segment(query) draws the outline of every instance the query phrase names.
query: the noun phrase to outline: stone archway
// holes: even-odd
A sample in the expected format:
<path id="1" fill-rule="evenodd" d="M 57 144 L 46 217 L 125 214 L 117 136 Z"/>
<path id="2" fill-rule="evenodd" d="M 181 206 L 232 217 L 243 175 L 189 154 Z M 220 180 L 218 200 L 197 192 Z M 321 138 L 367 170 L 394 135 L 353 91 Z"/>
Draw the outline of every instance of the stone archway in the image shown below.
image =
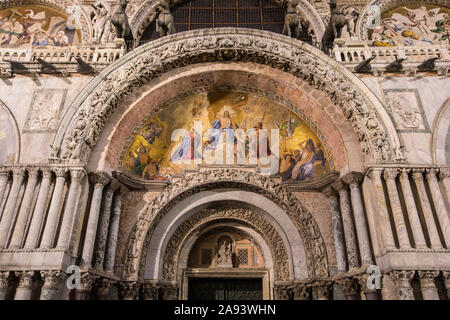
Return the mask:
<path id="1" fill-rule="evenodd" d="M 125 273 L 124 277 L 130 280 L 136 280 L 142 277 L 142 271 L 145 265 L 146 253 L 144 249 L 148 247 L 151 236 L 160 221 L 175 204 L 186 196 L 206 190 L 218 188 L 239 188 L 254 191 L 269 199 L 287 214 L 300 234 L 305 250 L 306 262 L 310 277 L 328 277 L 328 271 L 325 245 L 317 225 L 312 216 L 288 190 L 280 184 L 267 177 L 247 171 L 227 169 L 219 169 L 200 172 L 181 179 L 168 186 L 153 200 L 147 206 L 141 213 L 129 239 L 124 263 L 125 267 Z"/>
<path id="2" fill-rule="evenodd" d="M 434 164 L 442 164 L 444 165 L 450 162 L 450 152 L 448 146 L 450 143 L 450 97 L 443 103 L 436 115 L 433 126 L 432 138 L 431 145 L 431 151 L 432 159 Z"/>
<path id="3" fill-rule="evenodd" d="M 312 86 L 324 92 L 339 107 L 357 135 L 363 152 L 374 162 L 393 162 L 403 160 L 401 146 L 394 127 L 382 104 L 359 79 L 346 69 L 313 47 L 294 39 L 268 32 L 248 29 L 223 28 L 219 29 L 185 32 L 166 37 L 156 40 L 133 51 L 106 69 L 90 83 L 71 105 L 64 116 L 53 143 L 54 149 L 53 156 L 66 163 L 85 163 L 89 157 L 109 116 L 120 106 L 120 102 L 134 90 L 169 70 L 192 64 L 220 61 L 231 61 L 252 62 L 266 65 L 292 74 L 304 80 Z"/>

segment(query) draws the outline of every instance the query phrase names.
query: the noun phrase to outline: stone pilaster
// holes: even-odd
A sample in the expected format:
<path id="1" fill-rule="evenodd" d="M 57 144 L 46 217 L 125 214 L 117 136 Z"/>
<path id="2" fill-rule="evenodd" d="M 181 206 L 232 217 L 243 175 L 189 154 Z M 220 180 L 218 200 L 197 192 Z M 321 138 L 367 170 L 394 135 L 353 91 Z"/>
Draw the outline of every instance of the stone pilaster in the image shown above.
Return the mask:
<path id="1" fill-rule="evenodd" d="M 104 200 L 103 211 L 100 218 L 99 228 L 97 236 L 97 248 L 95 256 L 95 262 L 94 267 L 96 270 L 103 271 L 104 265 L 103 267 L 108 234 L 111 215 L 111 210 L 113 201 L 113 197 L 116 190 L 120 187 L 120 183 L 115 180 L 111 180 L 111 182 L 106 189 Z"/>
<path id="2" fill-rule="evenodd" d="M 146 283 L 142 285 L 142 295 L 144 300 L 158 300 L 159 291 L 159 287 L 157 284 L 153 283 Z"/>
<path id="3" fill-rule="evenodd" d="M 401 168 L 400 181 L 404 197 L 406 208 L 408 215 L 415 244 L 415 247 L 418 249 L 427 248 L 426 239 L 425 241 L 424 233 L 422 229 L 418 211 L 417 210 L 408 175 L 411 170 L 406 168 Z"/>
<path id="4" fill-rule="evenodd" d="M 386 182 L 389 198 L 393 215 L 394 222 L 397 232 L 400 248 L 404 248 L 409 249 L 411 247 L 408 235 L 404 218 L 396 184 L 395 180 L 399 173 L 399 169 L 394 168 L 384 169 L 384 178 Z"/>
<path id="5" fill-rule="evenodd" d="M 162 300 L 178 300 L 178 287 L 175 285 L 160 285 L 161 294 L 162 296 Z"/>
<path id="6" fill-rule="evenodd" d="M 360 252 L 361 262 L 363 264 L 373 264 L 372 256 L 370 247 L 370 243 L 367 224 L 364 212 L 363 202 L 361 197 L 360 184 L 364 176 L 362 173 L 352 172 L 343 178 L 344 182 L 350 186 L 351 192 L 351 199 L 355 222 L 356 226 L 357 236 Z"/>
<path id="7" fill-rule="evenodd" d="M 450 301 L 450 271 L 443 271 L 443 275 L 445 287 L 447 292 L 447 297 Z"/>
<path id="8" fill-rule="evenodd" d="M 136 282 L 120 282 L 119 285 L 119 290 L 121 298 L 121 300 L 136 300 L 138 293 L 140 285 Z"/>
<path id="9" fill-rule="evenodd" d="M 101 279 L 95 283 L 96 293 L 97 299 L 100 300 L 107 300 L 111 287 L 111 286 L 116 282 L 110 279 L 103 278 Z"/>
<path id="10" fill-rule="evenodd" d="M 27 249 L 35 249 L 37 246 L 37 242 L 39 238 L 39 234 L 41 226 L 44 216 L 48 200 L 48 196 L 50 191 L 52 175 L 52 171 L 48 169 L 42 169 L 42 179 L 38 196 L 31 222 L 28 233 L 25 243 L 24 248 Z"/>
<path id="11" fill-rule="evenodd" d="M 106 184 L 108 184 L 110 180 L 109 176 L 103 173 L 96 173 L 90 175 L 90 179 L 94 185 L 94 190 L 89 215 L 84 244 L 81 263 L 82 267 L 89 267 L 91 266 L 98 223 L 102 199 L 103 190 Z"/>
<path id="12" fill-rule="evenodd" d="M 305 283 L 295 283 L 292 288 L 294 300 L 310 300 L 311 298 L 311 288 Z"/>
<path id="13" fill-rule="evenodd" d="M 6 248 L 8 240 L 8 236 L 10 227 L 12 222 L 18 199 L 20 191 L 21 186 L 24 178 L 25 172 L 24 168 L 13 168 L 13 181 L 5 207 L 0 224 L 0 248 Z"/>
<path id="14" fill-rule="evenodd" d="M 416 185 L 419 196 L 420 201 L 430 240 L 432 248 L 442 248 L 442 246 L 437 229 L 436 223 L 435 223 L 433 215 L 424 183 L 423 177 L 423 173 L 424 169 L 413 169 L 413 178 Z"/>
<path id="15" fill-rule="evenodd" d="M 62 286 L 62 281 L 66 278 L 66 274 L 61 271 L 54 270 L 52 271 L 40 271 L 41 276 L 44 281 L 44 284 L 41 290 L 40 300 L 57 300 L 58 289 Z"/>
<path id="16" fill-rule="evenodd" d="M 357 246 L 357 242 L 356 238 L 355 229 L 352 216 L 349 195 L 346 186 L 342 181 L 338 181 L 332 186 L 339 192 L 340 206 L 341 214 L 345 238 L 346 250 L 347 250 L 348 268 L 353 269 L 359 267 L 359 256 Z"/>
<path id="17" fill-rule="evenodd" d="M 33 271 L 22 271 L 18 272 L 14 272 L 19 279 L 19 284 L 16 290 L 16 291 L 14 299 L 17 300 L 30 300 L 32 295 L 32 291 L 33 283 L 35 276 L 35 272 Z"/>
<path id="18" fill-rule="evenodd" d="M 348 277 L 350 278 L 343 278 L 335 280 L 337 284 L 344 294 L 346 300 L 358 300 L 358 283 L 355 279 Z"/>
<path id="19" fill-rule="evenodd" d="M 9 284 L 9 279 L 11 272 L 7 271 L 0 271 L 0 301 L 6 299 L 7 292 Z"/>
<path id="20" fill-rule="evenodd" d="M 95 283 L 99 277 L 98 275 L 95 275 L 89 272 L 82 272 L 81 275 L 80 288 L 76 289 L 75 292 L 75 299 L 78 300 L 88 300 L 90 299 L 92 290 Z"/>
<path id="21" fill-rule="evenodd" d="M 412 286 L 411 285 L 411 281 L 414 277 L 415 271 L 407 270 L 402 270 L 400 271 L 393 271 L 390 273 L 391 277 L 393 280 L 397 289 L 397 293 L 400 300 L 415 300 Z"/>
<path id="22" fill-rule="evenodd" d="M 66 249 L 69 247 L 70 241 L 72 237 L 76 215 L 77 207 L 81 185 L 81 181 L 85 174 L 84 170 L 80 169 L 71 169 L 70 174 L 71 182 L 65 210 L 63 215 L 61 227 L 57 244 L 57 248 L 62 249 Z"/>
<path id="23" fill-rule="evenodd" d="M 32 170 L 28 170 L 28 180 L 25 192 L 23 197 L 22 204 L 20 208 L 10 244 L 9 247 L 15 249 L 17 249 L 21 247 L 26 226 L 29 216 L 37 183 L 39 172 L 36 168 Z"/>
<path id="24" fill-rule="evenodd" d="M 60 212 L 63 195 L 65 180 L 66 182 L 67 170 L 64 168 L 55 168 L 54 172 L 56 176 L 56 180 L 51 202 L 47 218 L 40 246 L 40 248 L 45 249 L 53 248 L 54 244 L 55 236 L 56 229 L 58 224 L 59 212 Z"/>
<path id="25" fill-rule="evenodd" d="M 424 300 L 439 300 L 439 297 L 437 289 L 435 282 L 435 280 L 439 275 L 439 271 L 419 271 L 418 274 L 419 276 L 422 295 Z"/>
<path id="26" fill-rule="evenodd" d="M 314 290 L 315 289 L 318 301 L 319 300 L 330 300 L 331 295 L 332 291 L 332 282 L 327 280 L 317 280 L 313 282 L 312 281 L 311 286 Z"/>
<path id="27" fill-rule="evenodd" d="M 448 212 L 440 189 L 438 184 L 437 177 L 438 169 L 430 168 L 426 170 L 426 176 L 429 186 L 432 198 L 436 212 L 437 216 L 447 248 L 450 248 L 450 217 Z"/>
<path id="28" fill-rule="evenodd" d="M 332 217 L 333 232 L 337 263 L 337 267 L 339 272 L 345 272 L 347 269 L 347 265 L 345 245 L 345 241 L 339 206 L 337 193 L 330 186 L 322 192 L 330 199 L 330 206 Z"/>
<path id="29" fill-rule="evenodd" d="M 448 167 L 446 168 L 440 168 L 439 177 L 442 182 L 444 189 L 445 192 L 447 196 L 448 201 L 450 201 L 450 168 Z"/>

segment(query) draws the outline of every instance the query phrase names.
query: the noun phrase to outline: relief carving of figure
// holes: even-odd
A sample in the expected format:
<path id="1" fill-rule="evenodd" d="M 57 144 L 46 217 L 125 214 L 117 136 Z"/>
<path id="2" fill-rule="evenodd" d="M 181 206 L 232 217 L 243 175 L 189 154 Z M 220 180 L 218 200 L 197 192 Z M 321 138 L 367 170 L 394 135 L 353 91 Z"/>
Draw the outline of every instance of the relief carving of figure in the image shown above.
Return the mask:
<path id="1" fill-rule="evenodd" d="M 92 5 L 94 11 L 91 15 L 92 24 L 93 28 L 93 43 L 104 43 L 108 35 L 108 29 L 109 25 L 108 22 L 110 18 L 110 15 L 107 8 L 105 6 L 101 1 L 99 1 Z"/>
<path id="2" fill-rule="evenodd" d="M 157 9 L 156 31 L 158 32 L 160 37 L 163 37 L 167 35 L 173 34 L 176 32 L 174 23 L 174 19 L 170 11 L 169 6 L 167 3 L 162 3 Z"/>
<path id="3" fill-rule="evenodd" d="M 230 240 L 226 238 L 226 239 L 222 240 L 220 244 L 219 245 L 217 257 L 217 262 L 218 266 L 227 267 L 232 267 L 232 246 Z"/>

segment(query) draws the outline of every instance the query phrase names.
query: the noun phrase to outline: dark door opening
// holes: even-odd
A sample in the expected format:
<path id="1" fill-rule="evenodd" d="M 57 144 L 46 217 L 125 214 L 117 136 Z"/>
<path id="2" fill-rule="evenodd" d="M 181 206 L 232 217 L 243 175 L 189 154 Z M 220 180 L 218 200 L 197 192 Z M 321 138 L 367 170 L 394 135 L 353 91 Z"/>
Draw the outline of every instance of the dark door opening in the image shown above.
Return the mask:
<path id="1" fill-rule="evenodd" d="M 201 278 L 189 278 L 189 288 L 188 299 L 191 300 L 262 300 L 263 296 L 262 289 L 262 278 L 252 279 L 213 279 L 209 278 L 205 279 Z"/>

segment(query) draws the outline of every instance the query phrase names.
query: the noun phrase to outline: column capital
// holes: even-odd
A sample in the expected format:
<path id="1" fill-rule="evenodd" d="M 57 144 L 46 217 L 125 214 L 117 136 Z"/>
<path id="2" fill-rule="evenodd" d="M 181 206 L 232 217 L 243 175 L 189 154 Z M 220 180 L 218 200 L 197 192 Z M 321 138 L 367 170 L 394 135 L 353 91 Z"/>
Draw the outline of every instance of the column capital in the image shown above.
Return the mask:
<path id="1" fill-rule="evenodd" d="M 18 287 L 21 288 L 31 288 L 32 286 L 33 280 L 35 275 L 35 271 L 18 271 L 20 272 L 15 272 L 15 274 L 19 279 L 19 283 Z"/>
<path id="2" fill-rule="evenodd" d="M 419 279 L 422 287 L 428 287 L 435 288 L 435 286 L 434 279 L 438 277 L 440 272 L 438 271 L 418 271 Z"/>
<path id="3" fill-rule="evenodd" d="M 423 172 L 426 170 L 422 168 L 413 168 L 412 170 L 412 174 L 413 180 L 417 181 L 422 180 L 423 180 Z"/>
<path id="4" fill-rule="evenodd" d="M 333 187 L 329 186 L 325 188 L 322 191 L 323 194 L 328 198 L 333 198 L 337 196 L 337 192 L 336 191 Z"/>
<path id="5" fill-rule="evenodd" d="M 143 294 L 144 300 L 158 300 L 159 286 L 155 283 L 144 283 L 141 287 L 142 292 Z"/>
<path id="6" fill-rule="evenodd" d="M 436 175 L 439 173 L 439 169 L 435 168 L 427 168 L 426 171 L 426 176 L 427 180 L 434 179 L 436 179 Z"/>
<path id="7" fill-rule="evenodd" d="M 445 287 L 448 289 L 446 290 L 450 290 L 450 271 L 443 271 L 442 274 L 444 279 L 445 285 Z"/>
<path id="8" fill-rule="evenodd" d="M 12 169 L 13 175 L 13 180 L 16 180 L 20 178 L 23 178 L 25 174 L 25 169 L 21 167 L 19 168 L 14 168 Z"/>
<path id="9" fill-rule="evenodd" d="M 10 169 L 3 167 L 1 168 L 0 169 L 0 180 L 4 180 L 4 179 L 8 180 L 10 176 L 11 172 Z"/>
<path id="10" fill-rule="evenodd" d="M 162 295 L 162 299 L 165 300 L 177 300 L 178 298 L 178 286 L 174 284 L 163 284 L 165 285 L 160 285 L 160 287 Z"/>
<path id="11" fill-rule="evenodd" d="M 345 296 L 349 296 L 356 295 L 358 291 L 358 282 L 353 278 L 342 278 L 340 279 L 336 279 L 335 281 Z"/>
<path id="12" fill-rule="evenodd" d="M 95 283 L 100 276 L 99 275 L 95 275 L 89 272 L 83 272 L 81 275 L 80 283 L 81 287 L 80 290 L 85 291 L 91 291 Z"/>
<path id="13" fill-rule="evenodd" d="M 274 291 L 275 299 L 278 300 L 291 300 L 293 293 L 293 288 L 291 285 L 287 284 L 278 284 L 274 286 Z"/>
<path id="14" fill-rule="evenodd" d="M 400 170 L 397 168 L 388 168 L 384 170 L 383 175 L 385 180 L 395 180 L 398 175 Z"/>
<path id="15" fill-rule="evenodd" d="M 396 270 L 390 272 L 391 277 L 398 287 L 409 287 L 411 286 L 410 281 L 414 278 L 415 272 L 416 271 L 410 270 Z"/>
<path id="16" fill-rule="evenodd" d="M 70 172 L 70 176 L 72 181 L 81 181 L 85 175 L 86 174 L 84 170 L 82 169 L 71 169 Z"/>
<path id="17" fill-rule="evenodd" d="M 97 172 L 99 173 L 91 173 L 90 172 L 89 177 L 91 181 L 94 185 L 99 185 L 106 186 L 110 181 L 111 180 L 108 174 L 101 172 Z"/>
<path id="18" fill-rule="evenodd" d="M 28 171 L 28 178 L 31 179 L 37 179 L 39 175 L 39 169 L 37 168 L 34 168 L 26 170 Z"/>
<path id="19" fill-rule="evenodd" d="M 332 187 L 338 192 L 340 192 L 344 190 L 347 190 L 347 186 L 341 179 L 336 181 L 332 184 Z"/>
<path id="20" fill-rule="evenodd" d="M 107 188 L 106 192 L 111 192 L 113 193 L 117 191 L 121 186 L 121 183 L 117 180 L 113 178 L 111 178 L 111 181 Z"/>
<path id="21" fill-rule="evenodd" d="M 0 288 L 7 288 L 10 275 L 11 275 L 11 272 L 7 271 L 1 271 L 0 274 Z"/>
<path id="22" fill-rule="evenodd" d="M 109 293 L 111 287 L 116 281 L 106 278 L 102 278 L 95 282 L 94 286 L 97 292 L 97 297 L 102 300 L 105 300 L 107 297 Z"/>
<path id="23" fill-rule="evenodd" d="M 362 181 L 365 175 L 359 172 L 350 172 L 341 179 L 344 181 L 344 182 L 352 187 L 353 186 L 359 186 L 359 185 Z"/>
<path id="24" fill-rule="evenodd" d="M 371 178 L 381 178 L 381 176 L 384 170 L 384 168 L 371 168 L 367 171 L 366 175 L 370 177 Z"/>
<path id="25" fill-rule="evenodd" d="M 134 300 L 136 297 L 138 293 L 140 285 L 138 282 L 134 281 L 130 282 L 119 282 L 119 288 L 122 299 L 123 300 Z"/>
<path id="26" fill-rule="evenodd" d="M 51 289 L 56 289 L 60 283 L 60 281 L 64 279 L 67 275 L 65 273 L 59 270 L 44 270 L 39 272 L 41 276 L 44 281 L 44 285 L 43 287 Z"/>
<path id="27" fill-rule="evenodd" d="M 332 282 L 328 280 L 316 280 L 312 282 L 310 286 L 316 288 L 317 292 L 317 296 L 319 300 L 329 300 L 331 292 L 332 284 Z"/>
<path id="28" fill-rule="evenodd" d="M 52 169 L 48 168 L 41 168 L 42 175 L 43 179 L 46 178 L 51 179 L 52 177 Z"/>
<path id="29" fill-rule="evenodd" d="M 411 172 L 411 169 L 409 168 L 400 168 L 400 178 L 408 178 L 409 173 Z"/>
<path id="30" fill-rule="evenodd" d="M 55 167 L 57 168 L 53 168 L 53 172 L 54 172 L 57 178 L 65 178 L 67 174 L 67 168 L 61 167 Z"/>
<path id="31" fill-rule="evenodd" d="M 293 294 L 294 296 L 294 300 L 309 300 L 310 298 L 311 292 L 311 288 L 305 283 L 295 283 L 292 287 Z"/>
<path id="32" fill-rule="evenodd" d="M 446 178 L 449 178 L 450 176 L 450 168 L 448 167 L 444 167 L 446 168 L 440 168 L 439 173 L 439 178 L 442 180 Z"/>

